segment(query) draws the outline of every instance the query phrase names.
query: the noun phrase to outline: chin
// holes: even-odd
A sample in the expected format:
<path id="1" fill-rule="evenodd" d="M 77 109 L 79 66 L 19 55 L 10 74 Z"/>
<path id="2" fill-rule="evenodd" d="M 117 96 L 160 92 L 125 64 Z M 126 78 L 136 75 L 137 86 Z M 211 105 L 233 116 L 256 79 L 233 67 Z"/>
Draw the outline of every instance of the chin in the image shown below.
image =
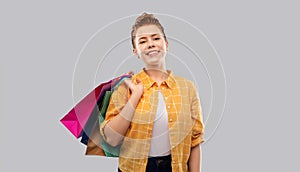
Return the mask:
<path id="1" fill-rule="evenodd" d="M 150 64 L 159 64 L 161 60 L 162 59 L 156 58 L 154 59 L 152 59 L 147 62 Z"/>

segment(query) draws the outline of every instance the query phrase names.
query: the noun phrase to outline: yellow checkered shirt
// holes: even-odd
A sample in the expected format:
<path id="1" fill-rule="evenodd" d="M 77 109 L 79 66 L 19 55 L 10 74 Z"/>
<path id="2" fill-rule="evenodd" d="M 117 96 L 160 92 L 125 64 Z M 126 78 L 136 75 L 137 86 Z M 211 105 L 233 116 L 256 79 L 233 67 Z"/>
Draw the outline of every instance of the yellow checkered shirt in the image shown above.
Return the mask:
<path id="1" fill-rule="evenodd" d="M 197 90 L 193 82 L 184 78 L 173 75 L 173 72 L 169 71 L 169 77 L 162 83 L 160 87 L 149 77 L 143 69 L 142 71 L 132 77 L 131 79 L 135 84 L 135 79 L 139 78 L 144 86 L 144 92 L 136 108 L 133 119 L 127 131 L 121 146 L 119 158 L 119 168 L 124 172 L 141 172 L 146 171 L 148 156 L 152 134 L 153 121 L 155 117 L 158 101 L 158 90 L 163 94 L 168 116 L 169 135 L 171 148 L 172 166 L 172 171 L 175 172 L 179 171 L 184 172 L 188 171 L 188 161 L 190 154 L 191 148 L 205 141 L 204 140 L 203 135 L 204 127 L 200 102 Z M 118 115 L 127 102 L 130 96 L 130 91 L 124 82 L 113 93 L 108 107 L 105 120 L 100 126 L 101 134 L 104 135 L 103 128 L 109 120 Z"/>

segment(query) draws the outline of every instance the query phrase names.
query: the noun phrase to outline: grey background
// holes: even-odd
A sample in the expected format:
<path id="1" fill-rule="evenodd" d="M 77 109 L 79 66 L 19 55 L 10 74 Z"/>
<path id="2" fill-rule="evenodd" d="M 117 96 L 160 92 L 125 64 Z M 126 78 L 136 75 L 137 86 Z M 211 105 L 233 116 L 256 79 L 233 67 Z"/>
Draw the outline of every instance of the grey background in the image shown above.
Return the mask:
<path id="1" fill-rule="evenodd" d="M 227 84 L 227 96 L 226 108 L 221 122 L 212 138 L 202 145 L 202 171 L 299 171 L 299 121 L 299 59 L 299 4 L 295 1 L 231 1 L 221 1 L 199 2 L 179 2 L 169 1 L 157 2 L 107 1 L 103 2 L 55 1 L 13 1 L 7 2 L 1 1 L 0 8 L 1 30 L 0 34 L 1 80 L 1 104 L 0 131 L 1 137 L 0 158 L 0 170 L 5 172 L 26 170 L 35 171 L 81 171 L 85 170 L 114 171 L 117 165 L 116 160 L 99 157 L 84 157 L 84 148 L 58 121 L 73 106 L 72 91 L 72 80 L 75 63 L 79 53 L 86 41 L 100 28 L 121 17 L 140 13 L 144 11 L 170 14 L 189 21 L 204 32 L 219 53 L 226 74 Z"/>

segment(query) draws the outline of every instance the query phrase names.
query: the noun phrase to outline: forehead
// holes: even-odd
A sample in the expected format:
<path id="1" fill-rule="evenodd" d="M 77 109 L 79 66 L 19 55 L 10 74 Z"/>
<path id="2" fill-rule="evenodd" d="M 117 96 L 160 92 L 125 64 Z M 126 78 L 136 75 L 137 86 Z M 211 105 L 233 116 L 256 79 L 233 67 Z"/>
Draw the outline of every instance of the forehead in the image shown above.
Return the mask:
<path id="1" fill-rule="evenodd" d="M 159 28 L 155 25 L 147 25 L 139 27 L 136 31 L 136 37 L 139 38 L 141 37 L 155 35 L 153 34 L 163 35 L 163 34 Z"/>

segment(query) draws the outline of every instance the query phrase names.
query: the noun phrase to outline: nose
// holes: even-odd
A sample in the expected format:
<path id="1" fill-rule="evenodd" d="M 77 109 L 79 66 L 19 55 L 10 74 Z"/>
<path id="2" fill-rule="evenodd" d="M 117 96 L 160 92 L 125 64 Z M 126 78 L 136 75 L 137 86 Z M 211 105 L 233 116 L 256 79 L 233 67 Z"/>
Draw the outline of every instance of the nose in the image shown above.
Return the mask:
<path id="1" fill-rule="evenodd" d="M 148 48 L 156 47 L 155 46 L 154 41 L 151 39 L 149 39 L 148 42 Z"/>

